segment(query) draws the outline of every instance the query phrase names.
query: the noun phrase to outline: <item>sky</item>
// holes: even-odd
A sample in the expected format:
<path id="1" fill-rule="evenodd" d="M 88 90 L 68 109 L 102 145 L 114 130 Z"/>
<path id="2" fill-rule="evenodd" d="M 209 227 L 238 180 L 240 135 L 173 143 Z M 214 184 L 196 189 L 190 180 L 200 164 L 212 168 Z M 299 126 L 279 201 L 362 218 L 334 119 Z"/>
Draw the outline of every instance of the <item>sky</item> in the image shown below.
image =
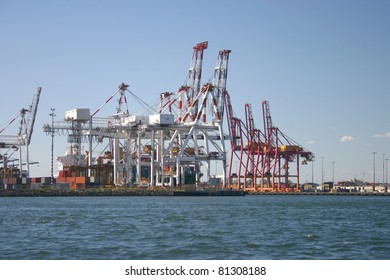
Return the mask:
<path id="1" fill-rule="evenodd" d="M 376 182 L 386 180 L 383 165 L 390 156 L 390 16 L 390 1 L 333 0 L 259 1 L 244 0 L 188 1 L 171 0 L 161 1 L 96 1 L 0 0 L 0 94 L 1 100 L 0 129 L 23 108 L 29 107 L 38 85 L 42 90 L 30 151 L 30 160 L 40 162 L 30 168 L 31 176 L 50 176 L 51 138 L 43 132 L 42 126 L 50 121 L 51 108 L 55 108 L 56 120 L 61 120 L 66 110 L 77 108 L 90 108 L 94 112 L 124 81 L 133 93 L 149 104 L 153 103 L 161 92 L 177 90 L 185 80 L 192 56 L 192 47 L 203 41 L 210 42 L 204 54 L 203 71 L 203 84 L 210 78 L 220 50 L 231 49 L 227 85 L 232 101 L 235 115 L 244 119 L 244 105 L 249 102 L 253 108 L 256 127 L 262 128 L 261 100 L 268 100 L 274 125 L 301 145 L 315 154 L 315 162 L 301 168 L 301 181 L 321 181 L 323 171 L 325 181 L 358 179 L 373 180 L 375 163 Z M 63 155 L 68 146 L 65 137 L 55 137 L 54 155 Z M 108 115 L 116 111 L 114 103 L 101 112 Z M 18 130 L 16 123 L 2 133 L 9 135 Z"/>

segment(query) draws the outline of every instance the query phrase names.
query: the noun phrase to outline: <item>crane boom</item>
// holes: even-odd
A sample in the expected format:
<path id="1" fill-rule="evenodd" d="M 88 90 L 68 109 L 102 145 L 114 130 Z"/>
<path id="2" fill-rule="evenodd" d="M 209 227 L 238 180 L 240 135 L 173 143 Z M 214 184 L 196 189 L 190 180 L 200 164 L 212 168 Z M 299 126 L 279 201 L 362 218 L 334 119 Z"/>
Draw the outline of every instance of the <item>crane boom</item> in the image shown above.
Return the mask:
<path id="1" fill-rule="evenodd" d="M 41 87 L 38 87 L 37 90 L 36 94 L 35 94 L 31 105 L 30 106 L 29 110 L 30 112 L 30 119 L 28 120 L 27 133 L 27 145 L 29 145 L 31 141 L 36 116 L 39 102 L 41 91 Z"/>
<path id="2" fill-rule="evenodd" d="M 192 61 L 188 74 L 185 85 L 190 88 L 191 91 L 190 94 L 191 103 L 193 100 L 199 92 L 201 83 L 202 68 L 203 56 L 204 51 L 208 46 L 208 42 L 206 41 L 201 43 L 200 43 L 193 47 L 194 51 L 193 54 Z"/>
<path id="3" fill-rule="evenodd" d="M 225 97 L 224 92 L 226 91 L 226 87 L 228 71 L 229 54 L 231 53 L 231 50 L 221 50 L 219 53 L 217 62 L 213 75 L 213 80 L 214 96 L 216 99 L 216 104 L 218 109 L 218 113 L 222 115 L 218 116 L 217 117 L 217 118 L 222 119 L 224 112 L 224 99 Z"/>
<path id="4" fill-rule="evenodd" d="M 245 103 L 245 108 L 246 124 L 249 132 L 248 134 L 250 138 L 254 138 L 253 137 L 254 131 L 255 130 L 255 126 L 253 117 L 251 104 L 247 103 L 246 105 Z M 251 140 L 253 139 L 249 139 Z"/>
<path id="5" fill-rule="evenodd" d="M 185 84 L 180 88 L 185 90 L 184 95 L 185 93 L 185 106 L 187 107 L 184 111 L 190 107 L 192 107 L 192 104 L 198 95 L 201 88 L 202 67 L 204 50 L 208 48 L 208 43 L 206 40 L 205 42 L 199 43 L 193 47 L 193 53 L 192 60 L 185 82 Z M 198 103 L 193 104 L 193 109 L 190 113 L 191 120 L 194 120 L 196 115 L 198 111 Z M 179 104 L 179 120 L 181 121 L 182 118 L 181 113 L 182 108 L 182 104 Z M 179 102 L 182 103 L 181 96 Z"/>
<path id="6" fill-rule="evenodd" d="M 234 117 L 234 115 L 230 96 L 226 90 L 224 93 L 225 104 L 226 110 L 226 115 L 229 131 L 230 136 L 231 134 L 231 146 L 234 150 L 237 146 L 237 140 L 238 136 L 237 131 L 237 124 L 240 120 Z"/>
<path id="7" fill-rule="evenodd" d="M 274 137 L 274 131 L 273 133 L 274 127 L 272 121 L 272 119 L 269 106 L 269 102 L 265 100 L 263 102 L 262 100 L 263 113 L 264 131 L 267 143 L 270 147 L 276 145 Z"/>

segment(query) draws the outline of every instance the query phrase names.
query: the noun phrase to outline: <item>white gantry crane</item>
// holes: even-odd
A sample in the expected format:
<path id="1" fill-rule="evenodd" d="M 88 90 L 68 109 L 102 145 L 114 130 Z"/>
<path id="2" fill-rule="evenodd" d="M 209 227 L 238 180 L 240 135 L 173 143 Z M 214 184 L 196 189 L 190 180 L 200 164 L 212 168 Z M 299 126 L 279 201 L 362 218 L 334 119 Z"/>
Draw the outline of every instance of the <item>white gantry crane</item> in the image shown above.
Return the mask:
<path id="1" fill-rule="evenodd" d="M 30 164 L 29 153 L 29 146 L 31 142 L 38 107 L 41 91 L 41 87 L 38 87 L 31 104 L 28 109 L 22 108 L 19 113 L 4 126 L 0 131 L 0 149 L 7 149 L 7 151 L 0 157 L 3 168 L 3 172 L 5 173 L 7 168 L 7 163 L 10 162 L 10 156 L 17 151 L 19 151 L 19 177 L 29 177 L 29 168 Z M 6 135 L 2 134 L 17 118 L 20 118 L 19 130 L 17 135 Z M 23 147 L 25 147 L 25 151 L 26 159 L 25 158 L 26 171 L 23 171 Z"/>
<path id="2" fill-rule="evenodd" d="M 160 95 L 158 103 L 155 108 L 146 104 L 130 91 L 128 85 L 122 83 L 114 93 L 93 113 L 89 115 L 89 109 L 76 109 L 73 113 L 69 114 L 64 123 L 57 122 L 53 127 L 48 124 L 44 126 L 44 131 L 48 133 L 54 130 L 66 131 L 73 145 L 74 152 L 72 156 L 75 161 L 68 163 L 79 165 L 82 141 L 88 142 L 88 157 L 82 158 L 82 163 L 87 170 L 92 168 L 99 156 L 92 155 L 93 149 L 92 142 L 102 143 L 103 139 L 108 140 L 107 150 L 112 170 L 112 183 L 116 185 L 175 186 L 213 181 L 226 186 L 226 155 L 225 140 L 230 137 L 224 133 L 224 114 L 226 85 L 230 50 L 223 50 L 219 52 L 217 62 L 211 80 L 202 86 L 201 81 L 202 72 L 203 52 L 208 46 L 208 42 L 202 42 L 193 47 L 192 61 L 185 82 L 176 93 L 165 92 Z M 98 118 L 97 113 L 117 95 L 119 95 L 115 115 L 104 118 Z M 139 103 L 144 107 L 145 111 L 141 114 L 135 114 L 128 106 L 126 94 L 130 94 Z"/>

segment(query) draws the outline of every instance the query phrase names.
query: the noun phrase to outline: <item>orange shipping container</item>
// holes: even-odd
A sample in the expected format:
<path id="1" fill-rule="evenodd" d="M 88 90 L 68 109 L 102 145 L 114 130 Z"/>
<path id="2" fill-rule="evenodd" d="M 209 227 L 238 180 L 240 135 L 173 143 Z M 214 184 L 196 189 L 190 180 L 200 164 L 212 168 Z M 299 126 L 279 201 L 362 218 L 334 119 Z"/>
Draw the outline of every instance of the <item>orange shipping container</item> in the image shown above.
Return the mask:
<path id="1" fill-rule="evenodd" d="M 73 190 L 77 189 L 77 186 L 75 182 L 69 182 L 69 188 Z"/>
<path id="2" fill-rule="evenodd" d="M 74 177 L 68 177 L 67 179 L 66 177 L 66 182 L 70 184 L 69 185 L 70 189 L 76 189 L 76 178 Z"/>
<path id="3" fill-rule="evenodd" d="M 67 180 L 63 177 L 59 177 L 55 180 L 59 183 L 65 183 L 66 181 Z"/>
<path id="4" fill-rule="evenodd" d="M 86 180 L 86 177 L 82 176 L 84 177 L 76 177 L 76 183 L 81 184 L 85 184 Z"/>

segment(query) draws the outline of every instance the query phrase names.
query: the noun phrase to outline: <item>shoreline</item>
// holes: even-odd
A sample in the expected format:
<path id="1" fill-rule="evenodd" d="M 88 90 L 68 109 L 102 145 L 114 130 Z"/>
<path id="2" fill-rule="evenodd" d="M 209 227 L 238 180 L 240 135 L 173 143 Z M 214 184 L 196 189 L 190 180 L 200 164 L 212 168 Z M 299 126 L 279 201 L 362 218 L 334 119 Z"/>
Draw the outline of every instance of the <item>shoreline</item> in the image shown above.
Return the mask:
<path id="1" fill-rule="evenodd" d="M 355 192 L 255 192 L 241 192 L 241 195 L 236 191 L 222 190 L 210 190 L 197 192 L 180 189 L 154 189 L 132 188 L 118 188 L 112 189 L 106 188 L 78 190 L 61 189 L 43 188 L 36 188 L 34 189 L 0 189 L 0 197 L 64 197 L 97 196 L 240 196 L 248 195 L 252 196 L 261 195 L 300 196 L 372 196 L 381 196 L 390 197 L 390 193 Z"/>

